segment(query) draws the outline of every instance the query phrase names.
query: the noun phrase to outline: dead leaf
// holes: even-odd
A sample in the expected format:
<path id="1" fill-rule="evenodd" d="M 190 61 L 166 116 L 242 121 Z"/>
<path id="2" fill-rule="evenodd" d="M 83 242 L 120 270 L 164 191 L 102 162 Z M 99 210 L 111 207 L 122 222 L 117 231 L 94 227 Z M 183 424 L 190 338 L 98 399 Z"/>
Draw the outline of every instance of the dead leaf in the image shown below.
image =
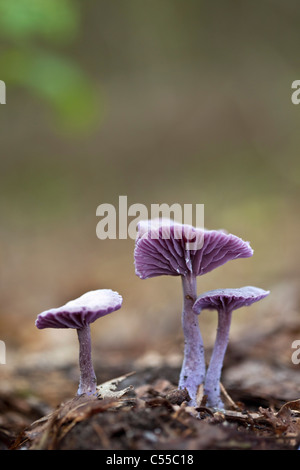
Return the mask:
<path id="1" fill-rule="evenodd" d="M 108 398 L 113 398 L 117 399 L 120 398 L 127 393 L 133 390 L 133 386 L 129 386 L 121 390 L 117 391 L 116 390 L 119 383 L 120 383 L 127 378 L 135 373 L 136 372 L 132 372 L 113 379 L 102 384 L 98 386 L 97 387 L 97 397 L 101 399 Z"/>
<path id="2" fill-rule="evenodd" d="M 299 420 L 293 417 L 291 409 L 285 404 L 280 410 L 280 414 L 273 411 L 274 410 L 261 408 L 259 410 L 266 420 L 272 427 L 275 435 L 280 436 L 284 435 L 288 437 L 297 437 L 300 432 L 300 425 Z"/>
<path id="3" fill-rule="evenodd" d="M 277 413 L 277 416 L 281 416 L 284 412 L 285 414 L 286 409 L 288 409 L 294 412 L 295 413 L 300 413 L 300 399 L 292 401 L 290 401 L 284 404 Z"/>

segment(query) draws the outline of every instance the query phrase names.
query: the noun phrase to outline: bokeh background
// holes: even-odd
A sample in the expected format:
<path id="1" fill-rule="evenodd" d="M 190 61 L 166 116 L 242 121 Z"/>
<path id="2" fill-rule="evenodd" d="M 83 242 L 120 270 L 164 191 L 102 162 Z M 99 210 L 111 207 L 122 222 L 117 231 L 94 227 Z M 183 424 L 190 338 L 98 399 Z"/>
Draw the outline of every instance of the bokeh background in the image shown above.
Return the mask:
<path id="1" fill-rule="evenodd" d="M 118 206 L 119 195 L 127 195 L 129 205 L 138 202 L 149 207 L 153 203 L 205 204 L 205 226 L 210 229 L 223 228 L 251 242 L 255 252 L 251 259 L 233 261 L 198 279 L 199 293 L 209 289 L 253 284 L 272 291 L 269 298 L 235 314 L 231 339 L 242 338 L 245 333 L 259 334 L 263 326 L 298 317 L 299 249 L 299 188 L 300 108 L 291 103 L 291 82 L 299 78 L 300 15 L 297 1 L 219 2 L 168 0 L 85 1 L 67 0 L 0 0 L 0 77 L 7 85 L 7 104 L 0 107 L 1 159 L 0 184 L 0 261 L 0 337 L 7 345 L 7 365 L 38 361 L 64 363 L 77 360 L 78 346 L 74 331 L 37 330 L 34 324 L 37 314 L 46 309 L 57 306 L 91 289 L 110 288 L 123 294 L 124 302 L 121 310 L 98 321 L 92 327 L 93 342 L 104 359 L 113 351 L 140 359 L 149 354 L 155 363 L 158 354 L 182 357 L 180 278 L 164 277 L 143 281 L 136 277 L 133 262 L 134 240 L 99 240 L 96 235 L 96 207 L 104 202 Z M 215 314 L 203 311 L 200 321 L 208 347 L 212 344 L 215 332 Z"/>

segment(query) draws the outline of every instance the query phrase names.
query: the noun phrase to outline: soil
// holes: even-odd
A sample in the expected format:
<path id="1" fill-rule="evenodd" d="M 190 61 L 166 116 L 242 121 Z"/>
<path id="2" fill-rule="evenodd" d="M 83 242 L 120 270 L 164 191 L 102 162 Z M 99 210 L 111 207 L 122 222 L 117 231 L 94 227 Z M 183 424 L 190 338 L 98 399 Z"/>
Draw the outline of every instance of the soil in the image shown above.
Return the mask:
<path id="1" fill-rule="evenodd" d="M 298 323 L 283 326 L 278 325 L 254 338 L 251 334 L 242 341 L 231 344 L 227 353 L 223 373 L 223 395 L 227 411 L 217 411 L 206 406 L 205 398 L 199 389 L 199 408 L 188 407 L 188 395 L 186 391 L 179 391 L 176 387 L 181 364 L 170 356 L 156 353 L 131 351 L 126 354 L 112 351 L 95 364 L 96 373 L 104 385 L 99 390 L 99 397 L 76 396 L 77 364 L 71 364 L 59 367 L 30 365 L 22 369 L 6 372 L 5 378 L 10 387 L 0 392 L 0 449 L 5 450 L 35 449 L 46 450 L 79 450 L 83 449 L 138 450 L 185 450 L 220 449 L 257 450 L 298 449 L 300 442 L 300 366 L 291 361 L 291 341 L 300 336 L 300 328 Z M 134 359 L 138 353 L 139 359 L 138 364 Z"/>

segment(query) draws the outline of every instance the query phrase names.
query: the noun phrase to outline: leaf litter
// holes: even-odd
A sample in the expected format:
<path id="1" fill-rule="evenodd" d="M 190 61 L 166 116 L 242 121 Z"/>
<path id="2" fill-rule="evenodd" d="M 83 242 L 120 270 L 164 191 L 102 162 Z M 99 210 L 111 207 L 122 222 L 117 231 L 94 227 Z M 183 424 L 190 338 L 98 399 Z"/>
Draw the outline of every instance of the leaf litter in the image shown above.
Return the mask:
<path id="1" fill-rule="evenodd" d="M 82 396 L 71 398 L 77 384 L 78 371 L 76 363 L 60 366 L 48 364 L 46 371 L 27 361 L 27 366 L 16 370 L 2 369 L 2 383 L 0 387 L 0 449 L 78 450 L 83 449 L 137 450 L 143 449 L 156 450 L 200 450 L 204 449 L 215 450 L 276 450 L 281 449 L 298 450 L 300 442 L 300 381 L 299 366 L 291 362 L 291 342 L 300 338 L 299 315 L 295 308 L 295 315 L 288 320 L 286 315 L 279 316 L 275 323 L 267 317 L 258 335 L 251 331 L 240 340 L 232 341 L 229 346 L 222 376 L 222 396 L 226 410 L 217 410 L 207 407 L 203 386 L 198 389 L 196 409 L 188 405 L 188 392 L 176 388 L 181 364 L 171 353 L 178 350 L 177 342 L 171 352 L 136 348 L 127 352 L 109 351 L 105 356 L 101 350 L 95 357 L 95 369 L 97 377 L 102 377 L 102 382 L 97 388 L 98 396 L 92 397 Z"/>
<path id="2" fill-rule="evenodd" d="M 178 390 L 170 381 L 163 379 L 157 380 L 152 384 L 146 384 L 135 387 L 127 386 L 116 391 L 116 387 L 133 375 L 132 373 L 118 377 L 99 386 L 97 398 L 81 395 L 63 403 L 52 412 L 34 422 L 23 430 L 10 445 L 11 449 L 49 450 L 84 449 L 128 449 L 132 450 L 149 449 L 189 449 L 296 449 L 300 439 L 300 400 L 294 400 L 283 404 L 278 411 L 273 409 L 260 407 L 255 411 L 250 411 L 232 400 L 222 385 L 223 397 L 227 399 L 228 409 L 220 411 L 205 407 L 205 396 L 202 397 L 202 402 L 197 409 L 188 406 L 188 395 L 186 390 Z"/>

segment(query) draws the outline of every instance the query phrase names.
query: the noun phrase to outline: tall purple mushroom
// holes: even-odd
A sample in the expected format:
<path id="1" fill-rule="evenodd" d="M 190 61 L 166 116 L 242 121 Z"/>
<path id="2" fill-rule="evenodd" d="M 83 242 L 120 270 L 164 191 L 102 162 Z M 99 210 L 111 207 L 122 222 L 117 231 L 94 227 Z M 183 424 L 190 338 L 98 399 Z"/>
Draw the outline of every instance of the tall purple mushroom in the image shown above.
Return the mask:
<path id="1" fill-rule="evenodd" d="M 229 339 L 229 333 L 231 322 L 232 312 L 237 309 L 246 306 L 250 306 L 251 304 L 260 300 L 267 296 L 270 292 L 259 288 L 251 286 L 247 286 L 237 289 L 220 289 L 209 291 L 200 295 L 197 299 L 193 307 L 193 311 L 198 315 L 204 309 L 214 309 L 218 311 L 218 325 L 216 339 L 211 358 L 207 372 L 205 381 L 204 392 L 207 396 L 207 404 L 212 407 L 220 409 L 224 409 L 224 405 L 220 396 L 220 381 L 224 358 Z"/>
<path id="2" fill-rule="evenodd" d="M 48 310 L 39 314 L 35 323 L 38 329 L 51 328 L 72 328 L 77 330 L 79 345 L 80 382 L 77 395 L 85 394 L 92 395 L 96 394 L 96 378 L 92 363 L 91 348 L 90 324 L 99 318 L 119 309 L 122 304 L 122 297 L 116 292 L 109 289 L 101 289 L 99 290 L 91 291 L 84 294 L 78 298 L 70 301 L 61 307 Z"/>
<path id="3" fill-rule="evenodd" d="M 253 252 L 249 244 L 236 236 L 217 230 L 206 230 L 187 225 L 179 224 L 167 219 L 151 221 L 142 221 L 139 225 L 134 254 L 136 274 L 142 279 L 154 277 L 162 275 L 181 276 L 183 293 L 182 325 L 185 343 L 184 350 L 184 357 L 178 385 L 180 389 L 186 388 L 191 399 L 190 404 L 195 407 L 198 388 L 204 381 L 206 371 L 203 342 L 197 318 L 194 314 L 192 308 L 197 296 L 197 276 L 205 274 L 230 260 L 237 258 L 244 258 L 252 256 Z"/>

